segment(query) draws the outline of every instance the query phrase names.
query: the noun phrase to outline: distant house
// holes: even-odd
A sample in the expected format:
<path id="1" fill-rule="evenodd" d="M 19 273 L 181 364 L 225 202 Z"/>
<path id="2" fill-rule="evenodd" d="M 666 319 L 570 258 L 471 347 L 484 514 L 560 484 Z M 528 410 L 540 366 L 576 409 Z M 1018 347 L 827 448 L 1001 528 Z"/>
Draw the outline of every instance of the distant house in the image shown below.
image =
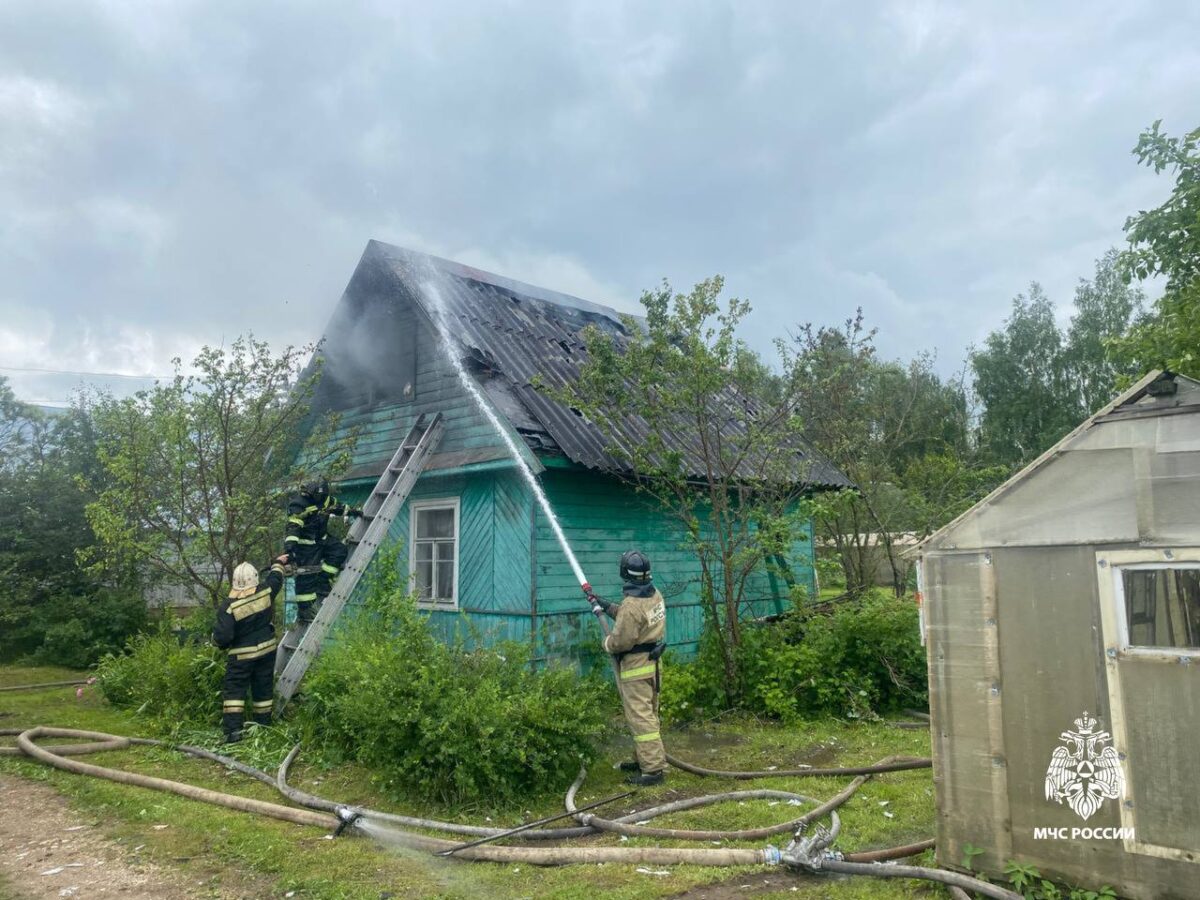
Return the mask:
<path id="1" fill-rule="evenodd" d="M 1200 382 L 1180 376 L 1153 372 L 970 510 L 926 540 L 919 551 L 927 640 L 940 860 L 958 865 L 970 844 L 986 851 L 975 863 L 996 872 L 1013 859 L 1074 883 L 1111 885 L 1122 898 L 1200 897 L 1200 624 Z"/>
<path id="2" fill-rule="evenodd" d="M 536 659 L 575 657 L 597 634 L 579 587 L 541 511 L 502 442 L 462 386 L 447 359 L 422 285 L 431 278 L 439 286 L 457 353 L 540 480 L 591 583 L 602 596 L 619 597 L 618 559 L 623 551 L 637 546 L 652 558 L 657 583 L 667 597 L 670 643 L 685 655 L 694 651 L 702 629 L 697 560 L 686 551 L 681 527 L 624 484 L 619 477 L 621 463 L 608 452 L 612 439 L 633 440 L 650 425 L 632 413 L 609 434 L 531 386 L 535 374 L 560 385 L 575 377 L 586 354 L 580 331 L 591 323 L 620 340 L 626 333 L 614 309 L 373 241 L 367 247 L 325 332 L 323 349 L 324 369 L 313 408 L 341 411 L 343 427 L 361 429 L 351 468 L 338 487 L 339 495 L 353 501 L 363 500 L 418 414 L 440 412 L 447 423 L 444 437 L 389 535 L 399 543 L 404 573 L 414 572 L 420 557 L 424 602 L 436 621 L 449 626 L 463 614 L 487 640 L 511 639 L 530 643 Z M 788 579 L 765 571 L 755 578 L 747 615 L 761 616 L 780 612 L 788 601 Z M 797 470 L 813 489 L 844 487 L 846 479 L 813 453 L 798 453 Z M 813 589 L 811 529 L 807 539 L 797 544 L 786 563 L 790 580 Z"/>

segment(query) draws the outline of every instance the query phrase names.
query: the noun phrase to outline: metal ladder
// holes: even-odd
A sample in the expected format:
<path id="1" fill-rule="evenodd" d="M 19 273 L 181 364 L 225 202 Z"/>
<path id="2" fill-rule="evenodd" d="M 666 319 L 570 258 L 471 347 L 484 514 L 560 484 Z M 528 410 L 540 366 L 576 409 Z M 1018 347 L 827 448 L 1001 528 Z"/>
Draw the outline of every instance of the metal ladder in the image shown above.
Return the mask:
<path id="1" fill-rule="evenodd" d="M 285 635 L 278 651 L 277 670 L 282 669 L 276 687 L 276 711 L 281 712 L 296 691 L 309 666 L 317 656 L 326 637 L 356 588 L 423 469 L 431 453 L 440 443 L 444 428 L 441 413 L 420 415 L 394 454 L 363 506 L 363 515 L 351 524 L 347 537 L 350 552 L 346 565 L 335 581 L 331 592 L 324 600 L 313 622 L 306 627 L 297 622 Z"/>

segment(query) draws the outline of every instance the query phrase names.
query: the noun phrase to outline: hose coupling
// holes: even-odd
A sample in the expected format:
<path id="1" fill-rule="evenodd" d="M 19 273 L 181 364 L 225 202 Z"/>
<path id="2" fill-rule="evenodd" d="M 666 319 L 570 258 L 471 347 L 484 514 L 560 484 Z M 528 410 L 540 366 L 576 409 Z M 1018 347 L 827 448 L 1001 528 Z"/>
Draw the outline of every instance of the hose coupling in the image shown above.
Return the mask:
<path id="1" fill-rule="evenodd" d="M 360 811 L 347 806 L 337 806 L 336 813 L 339 823 L 331 835 L 335 838 L 341 836 L 346 830 L 354 825 L 358 820 L 363 818 L 364 814 Z"/>
<path id="2" fill-rule="evenodd" d="M 828 848 L 834 837 L 831 832 L 822 826 L 818 826 L 811 836 L 802 836 L 798 833 L 796 837 L 782 852 L 782 862 L 789 866 L 812 872 L 820 871 L 826 861 L 843 859 L 843 855 L 839 852 Z"/>

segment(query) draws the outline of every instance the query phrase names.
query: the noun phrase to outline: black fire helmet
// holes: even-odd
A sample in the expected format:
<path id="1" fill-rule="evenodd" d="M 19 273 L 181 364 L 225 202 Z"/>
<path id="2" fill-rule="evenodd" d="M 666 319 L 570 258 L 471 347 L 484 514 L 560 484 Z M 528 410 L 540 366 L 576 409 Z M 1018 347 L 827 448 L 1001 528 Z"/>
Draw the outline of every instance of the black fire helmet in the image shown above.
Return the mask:
<path id="1" fill-rule="evenodd" d="M 305 483 L 302 488 L 303 492 L 312 498 L 318 507 L 322 506 L 330 494 L 330 486 L 328 480 L 322 477 Z"/>
<path id="2" fill-rule="evenodd" d="M 651 572 L 651 566 L 648 557 L 639 551 L 635 550 L 628 550 L 622 556 L 620 562 L 620 575 L 624 581 L 634 583 L 645 583 L 650 580 Z"/>

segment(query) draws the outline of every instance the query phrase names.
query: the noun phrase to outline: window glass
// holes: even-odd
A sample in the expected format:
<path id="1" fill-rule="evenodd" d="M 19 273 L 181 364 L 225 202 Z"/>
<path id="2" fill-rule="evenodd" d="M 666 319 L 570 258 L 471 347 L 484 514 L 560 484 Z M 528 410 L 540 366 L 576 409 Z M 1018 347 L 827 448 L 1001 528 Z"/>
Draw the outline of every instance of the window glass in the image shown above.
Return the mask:
<path id="1" fill-rule="evenodd" d="M 1141 569 L 1128 568 L 1121 571 L 1123 587 L 1126 620 L 1130 645 L 1138 647 L 1157 647 L 1175 649 L 1200 649 L 1200 567 Z"/>
<path id="2" fill-rule="evenodd" d="M 418 521 L 417 539 L 447 538 L 452 539 L 454 535 L 454 518 L 455 512 L 453 508 L 418 509 Z"/>
<path id="3" fill-rule="evenodd" d="M 420 507 L 413 510 L 413 573 L 420 598 L 426 602 L 451 603 L 455 601 L 456 558 L 455 531 L 456 508 L 452 506 L 440 507 Z"/>

